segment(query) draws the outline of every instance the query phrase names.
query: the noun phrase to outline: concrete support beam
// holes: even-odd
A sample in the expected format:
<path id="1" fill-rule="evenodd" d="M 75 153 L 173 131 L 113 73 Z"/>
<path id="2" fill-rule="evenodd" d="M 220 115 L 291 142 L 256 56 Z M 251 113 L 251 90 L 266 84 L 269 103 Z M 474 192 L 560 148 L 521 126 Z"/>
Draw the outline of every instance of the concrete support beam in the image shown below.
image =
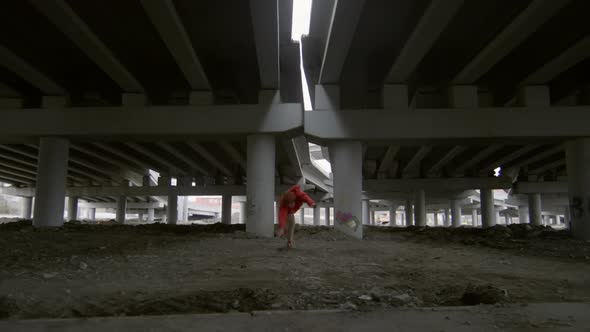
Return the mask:
<path id="1" fill-rule="evenodd" d="M 275 137 L 266 135 L 253 135 L 247 137 L 247 201 L 248 207 L 247 211 L 246 230 L 250 233 L 265 237 L 272 237 L 274 232 L 274 213 L 275 181 Z"/>
<path id="2" fill-rule="evenodd" d="M 407 110 L 409 108 L 408 93 L 408 89 L 407 85 L 403 84 L 387 84 L 383 86 L 382 96 L 382 100 L 383 108 L 388 110 L 401 111 Z"/>
<path id="3" fill-rule="evenodd" d="M 567 142 L 566 147 L 567 169 L 568 174 L 569 208 L 570 228 L 573 236 L 579 239 L 590 241 L 590 145 L 590 140 L 588 138 Z"/>
<path id="4" fill-rule="evenodd" d="M 67 198 L 67 220 L 69 221 L 73 221 L 78 220 L 78 204 L 79 200 L 77 196 L 72 196 Z"/>
<path id="5" fill-rule="evenodd" d="M 142 0 L 141 4 L 169 50 L 179 67 L 183 73 L 185 78 L 193 90 L 210 90 L 210 85 L 188 35 L 177 12 L 172 0 L 162 0 L 156 1 L 146 0 Z"/>
<path id="6" fill-rule="evenodd" d="M 342 68 L 349 52 L 357 25 L 363 10 L 365 0 L 358 0 L 356 1 L 339 1 L 335 2 L 330 22 L 330 26 L 324 51 L 320 70 L 318 83 L 323 84 L 331 84 L 338 83 L 342 72 Z"/>
<path id="7" fill-rule="evenodd" d="M 28 83 L 40 90 L 43 94 L 56 96 L 65 95 L 66 91 L 62 86 L 35 68 L 2 45 L 0 45 L 0 65 L 8 70 L 13 72 Z"/>
<path id="8" fill-rule="evenodd" d="M 415 222 L 416 226 L 422 227 L 426 226 L 426 204 L 425 191 L 423 190 L 418 190 L 415 194 Z"/>
<path id="9" fill-rule="evenodd" d="M 406 82 L 422 60 L 430 50 L 435 43 L 439 36 L 455 15 L 465 0 L 433 0 L 416 26 L 387 75 L 386 82 L 397 83 Z"/>
<path id="10" fill-rule="evenodd" d="M 33 198 L 31 197 L 22 197 L 21 200 L 22 207 L 21 210 L 21 218 L 26 219 L 24 220 L 29 220 L 32 218 Z"/>
<path id="11" fill-rule="evenodd" d="M 533 108 L 548 108 L 551 106 L 550 99 L 550 92 L 548 86 L 539 85 L 537 86 L 525 86 L 520 88 L 519 93 L 519 101 L 520 105 Z"/>
<path id="12" fill-rule="evenodd" d="M 324 208 L 325 218 L 324 216 L 326 226 L 331 226 L 330 207 L 326 207 Z"/>
<path id="13" fill-rule="evenodd" d="M 477 55 L 470 62 L 453 80 L 453 84 L 472 84 L 476 82 L 496 64 L 525 40 L 569 2 L 569 0 L 557 0 L 553 1 L 539 0 L 535 0 L 523 11 L 507 26 Z"/>
<path id="14" fill-rule="evenodd" d="M 451 220 L 451 209 L 447 208 L 445 209 L 444 220 L 444 227 L 450 227 L 452 225 Z"/>
<path id="15" fill-rule="evenodd" d="M 411 141 L 422 143 L 444 140 L 480 139 L 497 140 L 510 139 L 512 143 L 530 143 L 532 138 L 556 137 L 573 138 L 590 136 L 590 127 L 582 125 L 590 121 L 590 106 L 577 106 L 575 107 L 512 107 L 477 109 L 414 109 L 410 112 L 384 112 L 380 109 L 346 110 L 331 111 L 324 108 L 316 108 L 323 111 L 305 112 L 304 117 L 305 132 L 313 142 L 321 145 L 330 140 L 340 140 L 383 141 L 395 144 Z M 486 113 L 486 121 L 481 121 L 482 112 Z M 531 113 L 535 113 L 535 121 L 530 121 Z"/>
<path id="16" fill-rule="evenodd" d="M 228 225 L 232 224 L 232 212 L 231 214 L 232 206 L 232 196 L 228 195 L 224 195 L 223 197 L 222 195 L 222 213 L 221 211 L 222 219 L 222 223 Z"/>
<path id="17" fill-rule="evenodd" d="M 66 190 L 66 186 L 67 166 L 69 154 L 69 143 L 67 140 L 58 138 L 42 138 L 40 141 L 39 150 L 36 197 L 34 211 L 33 226 L 38 228 L 51 227 L 59 227 L 63 225 L 64 207 L 64 201 Z"/>
<path id="18" fill-rule="evenodd" d="M 478 93 L 477 86 L 471 85 L 456 85 L 449 88 L 449 105 L 454 108 L 471 109 L 479 107 Z"/>
<path id="19" fill-rule="evenodd" d="M 94 138 L 100 137 L 106 140 L 116 140 L 132 136 L 140 136 L 144 138 L 160 138 L 164 136 L 181 136 L 187 139 L 201 137 L 227 139 L 227 137 L 254 134 L 272 134 L 288 132 L 301 128 L 303 121 L 302 105 L 298 103 L 284 103 L 268 105 L 238 105 L 168 106 L 120 107 L 73 107 L 65 109 L 19 109 L 3 110 L 3 120 L 0 124 L 0 143 L 21 143 L 25 142 L 36 143 L 39 137 L 50 136 L 61 136 Z M 233 119 L 229 123 L 226 119 Z"/>
<path id="20" fill-rule="evenodd" d="M 493 190 L 487 189 L 481 189 L 480 191 L 482 223 L 482 227 L 487 228 L 495 226 L 497 222 L 496 218 L 496 214 L 494 204 L 494 197 Z"/>
<path id="21" fill-rule="evenodd" d="M 397 191 L 402 192 L 413 191 L 421 189 L 431 192 L 463 191 L 475 188 L 496 189 L 510 189 L 512 185 L 512 179 L 506 176 L 500 177 L 472 178 L 427 178 L 405 179 L 369 180 L 363 181 L 363 190 L 366 192 L 393 192 Z"/>
<path id="22" fill-rule="evenodd" d="M 472 209 L 472 225 L 473 227 L 477 227 L 478 223 L 478 216 L 477 209 Z"/>
<path id="23" fill-rule="evenodd" d="M 89 27 L 64 0 L 44 1 L 46 0 L 31 0 L 32 5 L 44 15 L 57 27 L 92 60 L 115 82 L 119 85 L 123 91 L 130 92 L 142 92 L 144 89 L 138 81 L 115 57 L 112 53 Z"/>

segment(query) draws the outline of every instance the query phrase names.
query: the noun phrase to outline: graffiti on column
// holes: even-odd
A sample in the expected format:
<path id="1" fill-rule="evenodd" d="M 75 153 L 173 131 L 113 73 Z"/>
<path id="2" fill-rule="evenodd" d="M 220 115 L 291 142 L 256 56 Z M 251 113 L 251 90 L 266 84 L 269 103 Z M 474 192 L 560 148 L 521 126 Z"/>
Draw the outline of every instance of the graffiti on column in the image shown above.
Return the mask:
<path id="1" fill-rule="evenodd" d="M 337 211 L 335 214 L 335 220 L 339 223 L 355 231 L 356 232 L 360 224 L 359 219 L 354 216 L 351 213 L 347 212 Z"/>

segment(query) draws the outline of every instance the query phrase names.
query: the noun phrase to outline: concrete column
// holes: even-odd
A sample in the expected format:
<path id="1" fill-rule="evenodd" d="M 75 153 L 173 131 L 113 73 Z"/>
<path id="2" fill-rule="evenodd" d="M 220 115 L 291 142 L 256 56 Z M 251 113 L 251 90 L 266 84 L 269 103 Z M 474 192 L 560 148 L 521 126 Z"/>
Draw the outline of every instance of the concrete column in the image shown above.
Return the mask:
<path id="1" fill-rule="evenodd" d="M 320 224 L 320 216 L 321 208 L 316 206 L 317 207 L 313 208 L 313 220 L 314 226 L 319 226 Z"/>
<path id="2" fill-rule="evenodd" d="M 116 222 L 120 224 L 125 224 L 126 220 L 126 216 L 127 200 L 125 196 L 119 196 L 117 200 L 116 218 Z"/>
<path id="3" fill-rule="evenodd" d="M 499 211 L 496 211 L 496 216 L 495 221 L 496 219 L 496 224 L 501 224 L 501 220 L 500 213 Z"/>
<path id="4" fill-rule="evenodd" d="M 414 213 L 413 204 L 411 200 L 409 198 L 406 202 L 405 207 L 405 224 L 406 226 L 410 226 L 414 225 Z"/>
<path id="5" fill-rule="evenodd" d="M 543 215 L 542 218 L 542 224 L 543 226 L 547 226 L 550 225 L 550 216 L 548 215 Z"/>
<path id="6" fill-rule="evenodd" d="M 88 219 L 91 221 L 96 221 L 96 208 L 89 208 L 88 213 Z"/>
<path id="7" fill-rule="evenodd" d="M 139 214 L 138 212 L 138 219 L 139 223 L 143 223 L 144 219 L 144 215 L 141 211 Z"/>
<path id="8" fill-rule="evenodd" d="M 508 214 L 506 214 L 505 213 L 504 218 L 505 225 L 509 225 L 510 224 L 510 220 L 509 220 L 510 218 Z"/>
<path id="9" fill-rule="evenodd" d="M 445 212 L 444 219 L 444 226 L 446 227 L 450 227 L 451 225 L 451 210 L 449 209 L 445 209 L 444 214 Z"/>
<path id="10" fill-rule="evenodd" d="M 245 201 L 240 201 L 239 203 L 240 207 L 239 222 L 241 224 L 245 224 L 246 222 L 246 205 L 247 205 Z"/>
<path id="11" fill-rule="evenodd" d="M 21 212 L 21 218 L 23 219 L 30 220 L 32 216 L 33 198 L 34 197 L 21 197 L 21 207 L 22 205 Z"/>
<path id="12" fill-rule="evenodd" d="M 415 221 L 417 226 L 421 227 L 426 226 L 426 212 L 425 191 L 423 190 L 418 190 L 415 195 Z"/>
<path id="13" fill-rule="evenodd" d="M 397 226 L 397 218 L 396 213 L 397 207 L 395 206 L 390 206 L 389 208 L 389 212 L 390 226 L 393 227 Z"/>
<path id="14" fill-rule="evenodd" d="M 79 201 L 78 197 L 68 197 L 67 204 L 67 220 L 70 221 L 77 220 L 78 216 L 78 201 Z"/>
<path id="15" fill-rule="evenodd" d="M 153 223 L 154 221 L 154 208 L 148 208 L 147 211 L 147 222 L 149 223 Z"/>
<path id="16" fill-rule="evenodd" d="M 183 196 L 182 199 L 182 221 L 188 221 L 189 217 L 189 203 L 188 196 Z M 187 185 L 190 186 L 190 185 L 191 184 Z"/>
<path id="17" fill-rule="evenodd" d="M 59 227 L 63 225 L 64 207 L 67 180 L 67 168 L 69 153 L 69 143 L 66 139 L 52 138 L 41 138 L 40 140 L 35 201 L 33 221 L 33 226 L 38 228 L 47 227 Z"/>
<path id="18" fill-rule="evenodd" d="M 275 187 L 275 140 L 274 136 L 268 135 L 252 135 L 247 137 L 247 208 L 246 231 L 259 236 L 269 237 L 273 237 L 274 233 L 274 215 Z"/>
<path id="19" fill-rule="evenodd" d="M 169 224 L 176 225 L 178 221 L 178 196 L 175 194 L 169 194 L 167 198 L 167 223 Z"/>
<path id="20" fill-rule="evenodd" d="M 462 208 L 460 204 L 460 201 L 456 199 L 452 199 L 454 200 L 451 200 L 451 205 L 452 223 L 452 227 L 457 228 L 457 227 L 461 227 L 461 220 L 462 212 L 461 210 Z"/>
<path id="21" fill-rule="evenodd" d="M 529 210 L 528 206 L 520 206 L 518 207 L 519 215 L 519 223 L 521 224 L 525 224 L 529 223 Z"/>
<path id="22" fill-rule="evenodd" d="M 300 208 L 300 221 L 301 225 L 304 225 L 305 223 L 305 210 L 304 208 Z"/>
<path id="23" fill-rule="evenodd" d="M 477 227 L 478 216 L 477 209 L 472 209 L 472 225 L 473 227 Z"/>
<path id="24" fill-rule="evenodd" d="M 401 216 L 402 226 L 408 227 L 406 226 L 408 226 L 406 220 L 406 214 L 405 212 L 400 215 Z"/>
<path id="25" fill-rule="evenodd" d="M 223 195 L 222 198 L 222 209 L 221 214 L 222 220 L 222 224 L 230 225 L 232 222 L 231 216 L 232 200 L 232 196 L 230 195 Z"/>
<path id="26" fill-rule="evenodd" d="M 370 224 L 372 225 L 376 225 L 376 215 L 375 210 L 370 209 Z"/>
<path id="27" fill-rule="evenodd" d="M 541 199 L 541 195 L 538 193 L 534 194 L 530 194 L 528 195 L 530 224 L 536 226 L 542 225 L 542 214 Z"/>
<path id="28" fill-rule="evenodd" d="M 334 180 L 334 199 L 335 227 L 339 230 L 358 239 L 362 239 L 363 230 L 361 217 L 362 177 L 362 146 L 360 142 L 346 141 L 330 144 L 329 151 Z"/>
<path id="29" fill-rule="evenodd" d="M 125 224 L 126 222 L 127 197 L 125 196 L 120 196 L 117 201 L 116 220 L 117 223 L 121 224 Z M 121 186 L 126 187 L 128 187 L 130 183 L 128 180 L 124 180 L 121 185 Z"/>
<path id="30" fill-rule="evenodd" d="M 324 208 L 325 218 L 325 222 L 326 226 L 330 226 L 330 207 L 326 207 Z"/>
<path id="31" fill-rule="evenodd" d="M 481 189 L 480 192 L 482 223 L 482 227 L 485 228 L 492 227 L 496 225 L 496 214 L 494 206 L 494 197 L 492 189 Z"/>
<path id="32" fill-rule="evenodd" d="M 434 227 L 438 226 L 438 213 L 439 212 L 435 211 L 433 212 L 434 226 Z"/>
<path id="33" fill-rule="evenodd" d="M 362 200 L 361 204 L 362 204 L 361 208 L 362 212 L 362 223 L 363 225 L 367 225 L 370 224 L 370 206 L 369 208 L 370 203 L 369 200 Z"/>

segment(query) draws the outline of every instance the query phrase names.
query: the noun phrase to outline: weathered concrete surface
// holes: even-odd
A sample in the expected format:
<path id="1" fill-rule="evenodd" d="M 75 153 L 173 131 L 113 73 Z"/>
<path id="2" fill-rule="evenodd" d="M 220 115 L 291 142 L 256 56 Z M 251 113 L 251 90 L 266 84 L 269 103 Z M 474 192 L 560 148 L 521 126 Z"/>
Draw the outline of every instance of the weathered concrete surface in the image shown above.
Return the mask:
<path id="1" fill-rule="evenodd" d="M 519 331 L 590 331 L 590 303 L 542 303 L 544 304 L 516 305 L 508 307 L 479 306 L 471 307 L 449 307 L 362 312 L 326 311 L 257 312 L 251 314 L 243 313 L 157 316 L 119 317 L 80 319 L 51 319 L 8 321 L 0 321 L 0 331 L 83 331 L 87 332 L 102 331 L 192 331 L 196 329 L 200 331 L 359 331 Z"/>

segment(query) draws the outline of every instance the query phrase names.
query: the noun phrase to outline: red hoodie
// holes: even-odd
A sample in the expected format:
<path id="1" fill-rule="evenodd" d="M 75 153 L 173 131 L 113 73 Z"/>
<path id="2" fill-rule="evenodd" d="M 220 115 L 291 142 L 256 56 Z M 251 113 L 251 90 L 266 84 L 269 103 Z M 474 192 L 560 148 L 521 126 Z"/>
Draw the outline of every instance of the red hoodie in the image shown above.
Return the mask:
<path id="1" fill-rule="evenodd" d="M 279 212 L 279 227 L 284 230 L 286 223 L 287 215 L 296 213 L 304 203 L 307 203 L 309 206 L 314 207 L 315 203 L 306 193 L 301 190 L 300 186 L 296 185 L 292 187 L 287 191 L 295 193 L 296 198 L 292 207 L 290 207 L 288 202 L 284 198 L 283 194 L 280 199 Z"/>

